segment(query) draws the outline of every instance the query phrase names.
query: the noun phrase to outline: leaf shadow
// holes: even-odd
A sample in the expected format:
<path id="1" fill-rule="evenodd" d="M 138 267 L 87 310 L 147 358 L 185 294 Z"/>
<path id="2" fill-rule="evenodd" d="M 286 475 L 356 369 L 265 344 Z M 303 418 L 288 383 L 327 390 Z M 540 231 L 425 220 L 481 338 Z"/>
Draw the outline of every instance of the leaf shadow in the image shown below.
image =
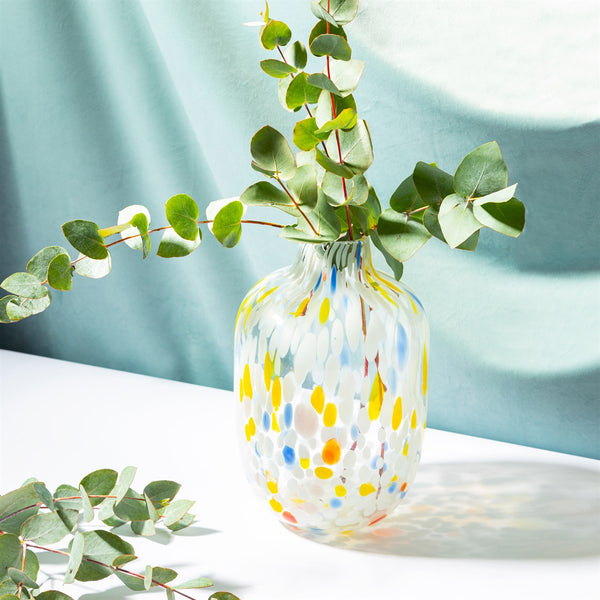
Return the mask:
<path id="1" fill-rule="evenodd" d="M 310 533 L 301 535 L 311 540 L 339 547 L 372 553 L 439 558 L 460 558 L 498 560 L 543 559 L 550 560 L 600 556 L 600 472 L 593 469 L 546 463 L 496 462 L 422 464 L 409 497 L 394 513 L 372 527 L 349 536 Z"/>

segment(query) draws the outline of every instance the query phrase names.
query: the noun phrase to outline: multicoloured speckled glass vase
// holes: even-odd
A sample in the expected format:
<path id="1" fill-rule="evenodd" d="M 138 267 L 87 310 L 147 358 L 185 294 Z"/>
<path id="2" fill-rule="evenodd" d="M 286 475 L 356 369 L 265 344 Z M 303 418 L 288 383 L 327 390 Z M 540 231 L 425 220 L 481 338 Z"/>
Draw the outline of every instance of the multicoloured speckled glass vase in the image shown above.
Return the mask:
<path id="1" fill-rule="evenodd" d="M 429 329 L 421 304 L 409 289 L 376 271 L 371 261 L 369 240 L 321 245 L 307 244 L 302 247 L 295 264 L 272 273 L 256 285 L 244 299 L 237 317 L 235 339 L 235 378 L 239 401 L 238 419 L 247 475 L 262 497 L 285 524 L 300 530 L 318 532 L 349 531 L 378 522 L 397 507 L 413 480 L 420 457 L 427 409 L 427 360 Z"/>

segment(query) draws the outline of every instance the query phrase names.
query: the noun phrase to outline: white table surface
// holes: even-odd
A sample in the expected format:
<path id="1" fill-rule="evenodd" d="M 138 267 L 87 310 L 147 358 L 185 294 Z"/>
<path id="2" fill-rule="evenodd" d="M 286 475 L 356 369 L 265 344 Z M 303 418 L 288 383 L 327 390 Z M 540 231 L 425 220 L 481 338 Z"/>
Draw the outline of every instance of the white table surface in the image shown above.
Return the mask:
<path id="1" fill-rule="evenodd" d="M 232 591 L 243 600 L 329 600 L 429 598 L 492 599 L 572 599 L 600 598 L 600 461 L 429 429 L 425 437 L 423 457 L 415 482 L 401 509 L 364 534 L 327 544 L 302 538 L 285 529 L 254 496 L 241 470 L 234 427 L 234 398 L 231 392 L 6 351 L 0 351 L 0 493 L 18 487 L 26 477 L 36 476 L 52 489 L 61 483 L 77 484 L 83 475 L 97 468 L 138 465 L 137 489 L 154 479 L 173 479 L 183 484 L 180 497 L 196 500 L 197 521 L 189 529 L 172 536 L 162 532 L 150 539 L 130 539 L 141 559 L 127 566 L 143 572 L 146 563 L 173 568 L 185 576 L 210 576 L 216 587 L 193 593 L 201 600 L 217 589 Z M 70 585 L 64 591 L 84 600 L 123 600 L 135 597 L 113 577 L 100 582 Z M 52 579 L 64 565 L 53 556 L 41 558 L 41 569 Z M 152 592 L 140 597 L 163 598 L 165 593 Z"/>

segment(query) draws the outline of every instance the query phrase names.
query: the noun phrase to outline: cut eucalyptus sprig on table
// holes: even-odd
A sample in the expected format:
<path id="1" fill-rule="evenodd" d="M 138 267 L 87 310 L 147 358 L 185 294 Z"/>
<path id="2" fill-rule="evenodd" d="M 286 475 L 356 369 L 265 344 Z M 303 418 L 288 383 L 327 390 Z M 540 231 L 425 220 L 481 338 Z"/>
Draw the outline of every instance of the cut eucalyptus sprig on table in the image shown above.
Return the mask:
<path id="1" fill-rule="evenodd" d="M 189 511 L 193 505 L 193 501 L 175 498 L 181 486 L 177 483 L 169 480 L 152 481 L 139 493 L 131 488 L 136 472 L 135 467 L 127 467 L 120 473 L 111 469 L 101 469 L 88 474 L 75 486 L 62 484 L 52 494 L 45 484 L 35 479 L 29 479 L 19 488 L 0 495 L 0 600 L 17 600 L 35 598 L 39 600 L 73 600 L 69 595 L 57 590 L 42 590 L 38 581 L 39 565 L 37 554 L 42 551 L 64 556 L 66 569 L 64 583 L 96 581 L 115 574 L 130 590 L 141 591 L 159 587 L 165 590 L 168 600 L 178 597 L 194 600 L 185 590 L 210 587 L 214 584 L 206 576 L 175 584 L 178 574 L 173 569 L 148 565 L 142 573 L 122 567 L 137 558 L 133 546 L 110 529 L 128 524 L 134 535 L 153 536 L 159 524 L 174 532 L 189 526 L 195 518 Z M 209 597 L 213 600 L 240 600 L 229 592 L 216 592 Z M 103 528 L 92 529 L 92 523 L 95 519 L 103 524 Z"/>
<path id="2" fill-rule="evenodd" d="M 377 194 L 365 174 L 375 158 L 367 121 L 359 118 L 353 94 L 364 71 L 364 62 L 354 58 L 344 29 L 358 13 L 358 0 L 312 0 L 311 9 L 318 21 L 309 34 L 308 47 L 293 38 L 289 25 L 269 17 L 268 4 L 259 25 L 259 40 L 264 49 L 275 53 L 275 57 L 260 61 L 262 71 L 277 81 L 277 93 L 282 106 L 291 113 L 303 111 L 307 114 L 293 126 L 292 139 L 298 151 L 294 152 L 285 136 L 269 125 L 262 127 L 250 140 L 251 167 L 267 178 L 250 185 L 239 197 L 211 202 L 206 208 L 206 219 L 200 219 L 200 209 L 193 199 L 182 193 L 169 198 L 165 208 L 167 225 L 150 230 L 150 212 L 142 205 L 132 205 L 119 212 L 116 225 L 101 228 L 94 222 L 83 220 L 68 221 L 62 228 L 66 239 L 79 253 L 75 259 L 62 246 L 50 246 L 37 253 L 28 263 L 25 271 L 8 276 L 0 285 L 9 294 L 0 299 L 0 323 L 15 322 L 47 309 L 51 301 L 51 290 L 70 291 L 74 274 L 95 278 L 106 276 L 111 270 L 111 247 L 124 242 L 147 258 L 152 248 L 150 234 L 163 232 L 156 254 L 165 258 L 188 256 L 202 241 L 202 226 L 206 226 L 223 246 L 230 248 L 239 242 L 244 224 L 256 224 L 280 229 L 280 236 L 293 241 L 317 244 L 371 238 L 398 280 L 402 277 L 404 263 L 433 236 L 452 248 L 471 251 L 476 248 L 481 230 L 486 227 L 508 236 L 519 237 L 525 225 L 525 207 L 515 196 L 516 184 L 509 186 L 507 167 L 497 142 L 487 142 L 466 155 L 452 176 L 433 163 L 418 162 L 412 173 L 402 181 L 389 199 L 389 207 L 383 211 Z M 293 219 L 292 223 L 278 223 L 244 218 L 247 207 L 275 207 Z M 325 61 L 320 72 L 308 67 L 309 52 Z"/>

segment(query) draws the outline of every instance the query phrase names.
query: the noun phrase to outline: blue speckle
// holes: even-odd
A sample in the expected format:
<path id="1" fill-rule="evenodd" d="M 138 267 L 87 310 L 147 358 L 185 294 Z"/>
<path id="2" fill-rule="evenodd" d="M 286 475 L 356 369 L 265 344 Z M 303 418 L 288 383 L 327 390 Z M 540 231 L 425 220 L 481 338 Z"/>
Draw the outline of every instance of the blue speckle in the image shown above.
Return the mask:
<path id="1" fill-rule="evenodd" d="M 286 465 L 290 466 L 294 464 L 295 462 L 295 453 L 294 449 L 286 445 L 283 449 L 283 455 Z"/>
<path id="2" fill-rule="evenodd" d="M 338 498 L 333 498 L 329 503 L 332 508 L 337 508 L 341 507 L 342 503 L 342 501 Z"/>
<path id="3" fill-rule="evenodd" d="M 397 345 L 398 361 L 399 367 L 403 366 L 406 360 L 408 346 L 406 333 L 404 329 L 401 325 L 398 325 L 397 334 Z"/>
<path id="4" fill-rule="evenodd" d="M 375 456 L 371 462 L 371 467 L 372 469 L 376 469 L 377 467 L 376 463 L 377 463 L 378 456 Z"/>
<path id="5" fill-rule="evenodd" d="M 348 298 L 347 296 L 343 296 L 343 302 L 344 310 L 347 311 L 348 309 Z"/>
<path id="6" fill-rule="evenodd" d="M 322 279 L 322 271 L 319 276 L 318 280 L 314 288 L 313 287 L 313 292 L 315 292 L 319 287 L 321 283 Z"/>
<path id="7" fill-rule="evenodd" d="M 357 425 L 352 425 L 351 430 L 351 436 L 353 440 L 357 440 L 359 433 L 359 431 Z"/>
<path id="8" fill-rule="evenodd" d="M 361 252 L 362 244 L 360 241 L 357 246 L 357 252 L 356 257 L 357 267 L 360 268 L 360 264 Z"/>
<path id="9" fill-rule="evenodd" d="M 292 423 L 292 419 L 293 413 L 292 405 L 289 403 L 285 405 L 284 414 L 284 424 L 286 428 L 290 428 Z"/>
<path id="10" fill-rule="evenodd" d="M 331 291 L 334 293 L 336 290 L 336 277 L 337 273 L 335 265 L 332 266 L 331 276 L 331 280 L 330 284 L 331 286 Z"/>
<path id="11" fill-rule="evenodd" d="M 263 424 L 263 428 L 267 431 L 269 431 L 271 426 L 271 419 L 269 413 L 265 411 L 263 415 L 262 424 Z"/>
<path id="12" fill-rule="evenodd" d="M 254 450 L 257 456 L 260 458 L 261 456 L 258 450 L 257 446 L 257 442 L 255 442 L 254 445 Z"/>
<path id="13" fill-rule="evenodd" d="M 405 491 L 401 493 L 400 496 L 401 499 L 404 498 L 407 492 Z"/>
<path id="14" fill-rule="evenodd" d="M 417 303 L 422 310 L 424 310 L 424 308 L 419 299 L 411 292 L 407 290 L 407 292 L 412 299 Z"/>
<path id="15" fill-rule="evenodd" d="M 387 441 L 384 444 L 384 452 L 388 452 L 387 451 L 389 447 L 389 445 Z"/>
<path id="16" fill-rule="evenodd" d="M 345 366 L 350 364 L 350 353 L 349 349 L 346 344 L 342 347 L 342 351 L 340 355 L 340 358 L 341 366 Z"/>
<path id="17" fill-rule="evenodd" d="M 397 482 L 393 482 L 389 487 L 388 490 L 389 493 L 393 493 L 396 489 L 397 485 Z"/>

